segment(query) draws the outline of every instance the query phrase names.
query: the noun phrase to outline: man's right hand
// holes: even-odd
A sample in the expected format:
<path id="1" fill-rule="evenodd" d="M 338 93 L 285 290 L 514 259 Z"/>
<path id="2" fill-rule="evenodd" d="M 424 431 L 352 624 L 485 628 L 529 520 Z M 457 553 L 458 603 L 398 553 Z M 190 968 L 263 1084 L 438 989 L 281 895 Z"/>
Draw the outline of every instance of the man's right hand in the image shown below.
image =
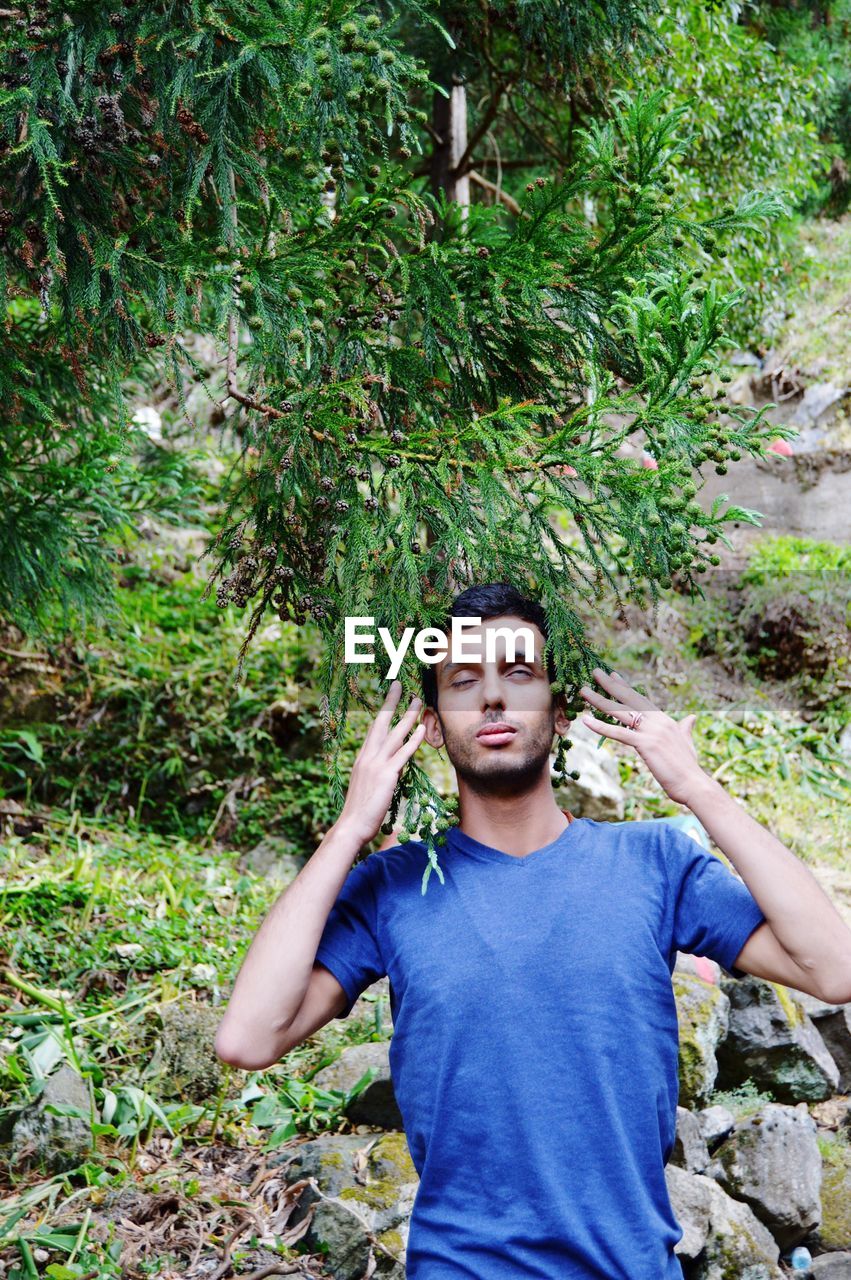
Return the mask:
<path id="1" fill-rule="evenodd" d="M 395 679 L 391 684 L 384 702 L 370 727 L 354 763 L 345 802 L 336 826 L 342 826 L 355 833 L 361 844 L 369 842 L 378 832 L 388 811 L 401 770 L 422 742 L 426 726 L 420 723 L 407 738 L 423 705 L 421 699 L 414 696 L 408 709 L 393 729 L 389 727 L 401 694 L 401 682 Z"/>

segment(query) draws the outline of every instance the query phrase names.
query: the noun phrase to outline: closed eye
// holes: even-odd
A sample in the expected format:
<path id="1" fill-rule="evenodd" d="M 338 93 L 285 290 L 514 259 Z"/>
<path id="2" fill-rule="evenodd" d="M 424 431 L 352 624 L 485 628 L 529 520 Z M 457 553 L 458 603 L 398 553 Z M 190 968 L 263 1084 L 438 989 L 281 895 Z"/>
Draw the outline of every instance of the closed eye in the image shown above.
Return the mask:
<path id="1" fill-rule="evenodd" d="M 532 671 L 526 667 L 517 667 L 506 673 L 509 675 L 515 675 L 520 674 L 529 676 L 533 675 Z M 473 682 L 472 678 L 467 678 L 453 682 L 450 686 L 452 688 L 458 688 Z"/>

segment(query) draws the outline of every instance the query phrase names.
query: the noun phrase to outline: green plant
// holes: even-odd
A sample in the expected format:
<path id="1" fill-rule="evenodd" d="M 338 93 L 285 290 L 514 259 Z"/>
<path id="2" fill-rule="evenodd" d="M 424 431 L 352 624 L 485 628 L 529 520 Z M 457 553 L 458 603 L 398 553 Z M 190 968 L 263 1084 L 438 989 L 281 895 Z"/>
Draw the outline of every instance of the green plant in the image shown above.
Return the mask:
<path id="1" fill-rule="evenodd" d="M 217 348 L 225 381 L 215 392 L 241 408 L 233 427 L 241 455 L 228 484 L 211 563 L 218 605 L 249 608 L 245 647 L 266 621 L 316 622 L 324 648 L 317 679 L 329 786 L 337 810 L 345 797 L 341 755 L 350 706 L 370 706 L 370 683 L 350 679 L 342 659 L 344 617 L 370 613 L 392 632 L 439 623 L 457 582 L 494 574 L 538 593 L 551 610 L 553 659 L 572 698 L 596 659 L 583 637 L 577 605 L 595 601 L 604 582 L 623 594 L 656 596 L 677 573 L 694 583 L 714 560 L 707 542 L 754 513 L 697 500 L 700 467 L 765 450 L 764 416 L 703 393 L 741 293 L 695 281 L 692 262 L 734 236 L 758 237 L 785 207 L 777 195 L 741 190 L 722 208 L 686 208 L 667 189 L 687 146 L 683 106 L 667 109 L 664 92 L 612 93 L 606 118 L 572 119 L 569 158 L 559 153 L 555 173 L 518 175 L 507 201 L 466 203 L 457 186 L 502 108 L 554 94 L 563 112 L 585 57 L 611 55 L 639 33 L 656 4 L 550 2 L 481 23 L 478 8 L 461 6 L 443 24 L 425 4 L 403 14 L 304 7 L 284 0 L 227 14 L 182 0 L 172 7 L 45 6 L 38 22 L 14 26 L 7 46 L 0 120 L 3 174 L 28 200 L 3 213 L 4 250 L 16 303 L 1 414 L 36 413 L 74 454 L 92 437 L 89 484 L 66 506 L 61 561 L 104 596 L 103 554 L 122 509 L 106 479 L 127 435 L 121 392 L 155 351 L 181 393 L 187 377 L 206 377 L 185 335 L 201 335 Z M 445 86 L 481 77 L 492 95 L 457 174 L 425 129 L 424 94 L 449 105 L 448 128 L 458 99 Z M 424 827 L 431 870 L 447 819 L 440 795 L 412 760 L 394 799 L 406 826 Z M 65 582 L 60 572 L 14 594 L 42 611 Z M 92 431 L 64 431 L 72 383 L 90 407 Z M 660 462 L 652 473 L 620 453 L 629 436 L 647 443 Z M 21 584 L 39 533 L 25 525 L 17 546 Z M 159 762 L 133 798 L 134 814 L 166 779 Z M 428 191 L 412 158 L 434 145 Z M 553 517 L 564 512 L 571 528 L 561 539 Z M 15 455 L 6 462 L 11 485 L 18 484 Z"/>
<path id="2" fill-rule="evenodd" d="M 710 5 L 684 0 L 668 0 L 652 20 L 655 44 L 639 46 L 615 74 L 615 83 L 665 88 L 672 106 L 684 105 L 688 141 L 671 175 L 672 190 L 695 218 L 707 217 L 723 205 L 733 206 L 751 188 L 773 191 L 784 200 L 785 214 L 757 241 L 737 233 L 725 238 L 723 253 L 704 248 L 693 260 L 705 281 L 715 280 L 721 288 L 741 287 L 744 295 L 728 326 L 729 336 L 740 344 L 757 346 L 774 338 L 783 322 L 790 288 L 803 276 L 805 265 L 799 251 L 799 221 L 796 211 L 823 189 L 832 154 L 819 129 L 833 85 L 828 69 L 814 51 L 792 55 L 790 47 L 770 37 L 776 6 L 743 4 L 736 0 Z M 793 19 L 802 26 L 803 13 Z"/>
<path id="3" fill-rule="evenodd" d="M 752 1079 L 748 1078 L 744 1083 L 726 1091 L 714 1091 L 709 1101 L 709 1105 L 719 1105 L 725 1107 L 732 1112 L 737 1121 L 748 1117 L 758 1112 L 768 1102 L 776 1101 L 770 1091 L 760 1090 Z"/>
<path id="4" fill-rule="evenodd" d="M 839 579 L 826 579 L 826 575 L 851 576 L 851 550 L 846 545 L 792 536 L 773 536 L 760 539 L 750 551 L 746 568 L 742 571 L 741 580 L 743 585 L 762 585 L 792 574 L 802 575 L 806 574 L 822 580 L 835 581 Z"/>

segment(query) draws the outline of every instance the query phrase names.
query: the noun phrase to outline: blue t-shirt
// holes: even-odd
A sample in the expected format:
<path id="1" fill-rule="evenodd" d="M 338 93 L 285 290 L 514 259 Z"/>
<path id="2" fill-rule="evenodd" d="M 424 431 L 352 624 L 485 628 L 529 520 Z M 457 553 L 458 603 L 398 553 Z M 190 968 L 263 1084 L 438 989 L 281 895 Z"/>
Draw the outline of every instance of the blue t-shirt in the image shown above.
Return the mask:
<path id="1" fill-rule="evenodd" d="M 424 896 L 425 844 L 415 841 L 378 851 L 352 867 L 329 917 L 315 958 L 335 975 L 350 999 L 343 1019 L 362 990 L 387 973 L 394 1029 L 389 1051 L 392 1078 L 419 1184 L 409 1227 L 407 1280 L 676 1280 L 684 1275 L 673 1248 L 683 1235 L 670 1204 L 663 1170 L 674 1142 L 678 1093 L 678 1024 L 671 978 L 678 950 L 711 957 L 738 978 L 733 962 L 764 914 L 745 884 L 722 861 L 661 820 L 607 824 L 575 818 L 553 843 L 523 856 L 505 854 L 453 828 L 437 855 L 445 883 L 432 871 Z"/>

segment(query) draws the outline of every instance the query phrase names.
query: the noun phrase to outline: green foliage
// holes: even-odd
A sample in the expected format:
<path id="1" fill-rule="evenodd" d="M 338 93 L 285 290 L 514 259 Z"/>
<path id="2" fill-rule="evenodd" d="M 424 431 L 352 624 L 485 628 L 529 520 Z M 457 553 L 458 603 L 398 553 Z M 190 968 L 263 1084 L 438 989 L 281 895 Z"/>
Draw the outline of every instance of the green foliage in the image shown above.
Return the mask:
<path id="1" fill-rule="evenodd" d="M 829 574 L 851 575 L 851 549 L 846 545 L 793 536 L 776 536 L 760 539 L 750 552 L 741 580 L 743 584 L 760 585 L 777 578 L 795 574 L 805 573 L 820 577 Z"/>
<path id="2" fill-rule="evenodd" d="M 785 317 L 785 303 L 790 287 L 803 268 L 796 249 L 797 226 L 792 211 L 810 201 L 825 182 L 831 156 L 817 129 L 833 82 L 818 57 L 791 59 L 770 40 L 744 23 L 744 6 L 734 0 L 710 7 L 687 0 L 669 0 L 653 23 L 657 44 L 648 52 L 640 48 L 616 82 L 664 89 L 672 106 L 684 106 L 689 138 L 672 175 L 674 193 L 697 218 L 704 218 L 735 202 L 754 187 L 772 191 L 785 201 L 786 219 L 774 223 L 760 239 L 738 233 L 726 238 L 722 254 L 709 250 L 697 254 L 697 263 L 707 281 L 715 280 L 721 288 L 742 288 L 745 293 L 728 326 L 729 335 L 743 345 L 772 338 Z"/>
<path id="3" fill-rule="evenodd" d="M 236 610 L 218 611 L 212 602 L 202 600 L 196 573 L 173 573 L 168 560 L 148 566 L 137 549 L 138 562 L 125 564 L 108 635 L 90 626 L 65 653 L 61 696 L 45 719 L 18 726 L 7 713 L 7 728 L 0 736 L 0 782 L 7 793 L 39 804 L 76 806 L 160 831 L 198 837 L 218 834 L 217 815 L 227 825 L 230 842 L 247 847 L 272 834 L 287 837 L 302 854 L 310 853 L 336 817 L 322 760 L 317 758 L 321 723 L 309 682 L 318 642 L 290 624 L 274 623 L 252 646 L 240 684 L 233 678 L 242 637 L 240 618 Z M 286 705 L 286 730 L 279 743 L 273 735 L 273 706 Z M 221 807 L 232 787 L 239 800 L 236 826 Z M 355 744 L 347 737 L 345 760 L 350 760 Z"/>
<path id="4" fill-rule="evenodd" d="M 847 0 L 827 0 L 826 4 L 813 0 L 796 0 L 789 4 L 758 3 L 748 7 L 744 18 L 748 26 L 775 48 L 807 78 L 814 68 L 818 68 L 818 125 L 821 138 L 827 142 L 832 160 L 829 170 L 821 173 L 818 190 L 804 203 L 808 209 L 824 210 L 836 215 L 847 209 L 851 200 L 851 73 L 849 69 L 848 46 L 851 35 L 851 3 Z"/>
<path id="5" fill-rule="evenodd" d="M 570 94 L 581 58 L 601 41 L 634 37 L 653 4 L 557 4 L 502 11 L 483 26 L 478 9 L 392 11 L 274 1 L 229 12 L 180 0 L 165 7 L 42 3 L 32 21 L 15 22 L 6 53 L 0 123 L 4 239 L 7 292 L 39 310 L 43 350 L 61 351 L 91 397 L 93 386 L 116 398 L 148 350 L 158 350 L 176 381 L 200 371 L 183 335 L 202 334 L 220 351 L 242 451 L 212 563 L 219 605 L 250 606 L 246 646 L 267 619 L 317 622 L 325 650 L 318 674 L 332 802 L 342 805 L 341 738 L 351 703 L 369 700 L 342 663 L 343 618 L 366 613 L 391 630 L 440 624 L 459 583 L 499 578 L 536 592 L 552 613 L 552 655 L 571 697 L 596 659 L 584 638 L 577 608 L 609 584 L 624 597 L 656 596 L 675 573 L 696 586 L 727 521 L 754 516 L 697 500 L 702 466 L 762 453 L 768 438 L 761 415 L 703 393 L 741 294 L 695 278 L 693 263 L 733 237 L 759 237 L 784 208 L 779 197 L 736 189 L 728 206 L 696 207 L 670 198 L 688 148 L 683 107 L 666 111 L 665 92 L 613 95 L 608 117 L 571 130 L 571 163 L 521 186 L 512 202 L 461 208 L 422 190 L 423 172 L 406 163 L 428 143 L 420 102 L 449 67 L 461 42 L 490 74 L 493 49 L 514 49 L 519 92 Z M 83 506 L 94 515 L 67 539 L 71 569 L 88 548 L 83 529 L 103 546 L 116 514 L 99 509 L 111 440 L 98 443 Z M 403 825 L 413 828 L 420 808 L 432 852 L 446 816 L 427 776 L 411 761 L 396 797 L 408 801 Z M 36 381 L 47 409 L 59 422 L 52 380 L 27 373 L 23 356 L 8 374 L 0 412 L 18 420 Z M 630 440 L 651 445 L 660 466 L 649 472 L 620 448 Z M 422 29 L 444 45 L 445 61 L 422 59 L 417 42 Z M 55 575 L 38 580 L 26 624 L 57 585 Z M 22 522 L 21 573 L 39 531 Z M 96 416 L 128 428 L 119 408 Z M 492 117 L 510 86 L 499 82 Z M 79 570 L 96 582 L 93 556 Z M 418 687 L 409 664 L 402 680 Z"/>
<path id="6" fill-rule="evenodd" d="M 770 1092 L 761 1091 L 752 1079 L 748 1078 L 741 1085 L 726 1091 L 715 1091 L 710 1098 L 709 1105 L 720 1105 L 731 1111 L 737 1121 L 745 1119 L 759 1112 L 766 1103 L 776 1101 Z"/>
<path id="7" fill-rule="evenodd" d="M 94 373 L 86 382 L 74 357 L 28 305 L 13 307 L 5 337 L 4 359 L 0 360 L 0 514 L 0 615 L 23 630 L 54 634 L 104 612 L 113 596 L 113 568 L 121 546 L 132 538 L 133 524 L 144 514 L 167 520 L 190 519 L 199 512 L 200 483 L 194 472 L 192 454 L 177 454 L 152 444 L 142 431 L 126 420 L 123 400 L 109 370 Z"/>
<path id="8" fill-rule="evenodd" d="M 709 717 L 701 727 L 698 737 L 702 760 L 714 777 L 737 790 L 756 790 L 773 782 L 777 786 L 793 789 L 796 795 L 834 799 L 847 804 L 851 778 L 847 764 L 836 744 L 821 728 L 781 714 L 751 699 L 730 706 L 724 715 Z"/>
<path id="9" fill-rule="evenodd" d="M 11 943 L 6 957 L 5 990 L 19 997 L 22 1007 L 3 1012 L 7 1038 L 0 1064 L 1 1121 L 39 1094 L 45 1078 L 65 1060 L 92 1082 L 101 1121 L 94 1132 L 97 1139 L 116 1139 L 125 1160 L 156 1131 L 192 1135 L 219 1115 L 227 1125 L 284 1123 L 282 1114 L 270 1115 L 272 1100 L 287 1107 L 291 1132 L 315 1132 L 337 1126 L 346 1105 L 368 1081 L 361 1081 L 348 1093 L 320 1088 L 287 1073 L 304 1055 L 248 1076 L 245 1088 L 236 1091 L 226 1082 L 220 1095 L 195 1104 L 169 1100 L 155 1051 L 161 1010 L 183 996 L 205 1007 L 231 985 L 245 942 L 278 891 L 258 877 L 237 871 L 233 854 L 200 848 L 177 837 L 144 836 L 97 825 L 82 828 L 57 817 L 41 840 L 28 844 L 14 837 L 3 846 L 5 871 L 0 913 Z M 104 1163 L 112 1144 L 104 1142 L 96 1159 Z"/>
<path id="10" fill-rule="evenodd" d="M 343 721 L 352 691 L 340 665 L 344 615 L 371 614 L 396 636 L 405 625 L 440 626 L 453 580 L 500 579 L 531 585 L 548 602 L 553 616 L 554 652 L 567 686 L 574 689 L 591 663 L 572 601 L 592 600 L 602 581 L 652 593 L 678 568 L 688 577 L 714 558 L 694 543 L 716 540 L 725 520 L 748 517 L 696 504 L 691 472 L 710 459 L 722 470 L 726 458 L 763 451 L 762 417 L 728 405 L 728 426 L 718 422 L 719 404 L 696 391 L 712 364 L 733 299 L 680 274 L 674 241 L 710 242 L 717 235 L 776 215 L 777 203 L 755 196 L 703 222 L 661 211 L 657 185 L 682 146 L 676 137 L 678 114 L 663 115 L 657 98 L 617 104 L 614 122 L 589 129 L 582 165 L 563 183 L 533 185 L 515 227 L 503 228 L 497 211 L 476 206 L 462 226 L 455 210 L 440 209 L 440 222 L 454 234 L 386 260 L 387 276 L 397 276 L 414 327 L 407 342 L 374 346 L 380 373 L 324 386 L 288 433 L 255 420 L 245 433 L 255 451 L 232 501 L 222 553 L 221 604 L 255 598 L 249 636 L 270 608 L 298 621 L 311 614 L 324 632 L 329 656 L 321 672 L 332 734 Z M 641 433 L 661 459 L 655 474 L 618 455 L 623 440 Z M 596 228 L 571 213 L 569 205 L 585 191 L 593 191 L 601 214 Z M 544 517 L 565 510 L 578 537 L 556 542 Z M 470 324 L 464 303 L 476 284 L 478 323 Z M 420 796 L 431 802 L 426 782 L 410 765 Z M 332 757 L 328 767 L 342 803 L 341 777 Z M 464 289 L 457 293 L 458 262 L 464 260 Z M 567 464 L 581 483 L 563 477 Z"/>
<path id="11" fill-rule="evenodd" d="M 203 849 L 174 836 L 140 835 L 55 815 L 43 833 L 25 842 L 14 836 L 0 844 L 4 868 L 0 905 L 0 923 L 8 940 L 3 967 L 3 1042 L 0 1051 L 0 1130 L 4 1144 L 21 1107 L 38 1100 L 47 1078 L 64 1063 L 70 1064 L 90 1088 L 94 1111 L 81 1116 L 92 1132 L 92 1151 L 79 1165 L 55 1176 L 35 1179 L 30 1168 L 10 1166 L 8 1146 L 2 1150 L 7 1187 L 0 1218 L 0 1252 L 50 1250 L 44 1273 L 69 1279 L 94 1272 L 105 1278 L 127 1273 L 129 1233 L 114 1229 L 113 1197 L 125 1188 L 135 1196 L 171 1193 L 179 1212 L 216 1213 L 229 1195 L 225 1167 L 240 1151 L 252 1162 L 260 1149 L 272 1150 L 289 1136 L 338 1130 L 349 1102 L 367 1085 L 366 1076 L 349 1091 L 322 1089 L 309 1078 L 344 1042 L 342 1028 L 329 1028 L 321 1044 L 301 1047 L 265 1072 L 235 1073 L 223 1067 L 221 1088 L 201 1102 L 173 1098 L 156 1060 L 160 1024 L 176 1003 L 207 1015 L 207 1042 L 196 1047 L 210 1054 L 209 1031 L 252 932 L 278 891 L 258 877 L 239 873 L 232 853 Z M 164 1261 L 159 1239 L 138 1264 L 158 1272 Z M 188 1252 L 173 1258 L 174 1270 L 185 1271 Z M 363 1035 L 362 1023 L 353 1018 L 345 1033 Z"/>

